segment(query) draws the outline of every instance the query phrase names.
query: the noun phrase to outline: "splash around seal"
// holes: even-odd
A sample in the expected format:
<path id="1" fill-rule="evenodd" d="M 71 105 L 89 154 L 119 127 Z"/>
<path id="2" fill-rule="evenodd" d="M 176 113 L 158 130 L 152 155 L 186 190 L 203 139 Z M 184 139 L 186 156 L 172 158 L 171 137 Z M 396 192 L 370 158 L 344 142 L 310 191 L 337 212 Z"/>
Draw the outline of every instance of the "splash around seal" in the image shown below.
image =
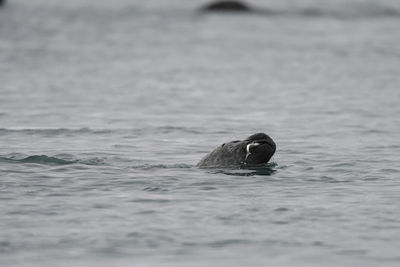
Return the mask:
<path id="1" fill-rule="evenodd" d="M 242 141 L 238 140 L 223 144 L 216 148 L 205 156 L 200 161 L 196 166 L 202 168 L 217 168 L 236 167 L 243 168 L 255 166 L 267 163 L 275 153 L 276 149 L 276 145 L 272 138 L 264 133 L 257 133 L 250 136 L 246 139 Z"/>

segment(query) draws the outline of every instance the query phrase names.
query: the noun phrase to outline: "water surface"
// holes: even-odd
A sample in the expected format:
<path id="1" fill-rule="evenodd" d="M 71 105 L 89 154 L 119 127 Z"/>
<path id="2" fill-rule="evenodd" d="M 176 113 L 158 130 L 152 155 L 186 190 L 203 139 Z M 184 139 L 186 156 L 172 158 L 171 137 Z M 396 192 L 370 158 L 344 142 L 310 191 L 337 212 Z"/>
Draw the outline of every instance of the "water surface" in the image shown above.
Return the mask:
<path id="1" fill-rule="evenodd" d="M 275 266 L 398 266 L 400 237 L 399 157 L 400 139 L 399 73 L 400 67 L 400 7 L 397 1 L 306 1 L 251 1 L 253 5 L 280 11 L 274 16 L 199 14 L 196 10 L 203 2 L 175 1 L 86 1 L 10 0 L 0 12 L 0 266 L 133 266 Z M 216 146 L 228 141 L 245 138 L 256 132 L 266 132 L 277 142 L 277 151 L 270 166 L 262 170 L 204 170 L 193 167 L 200 158 Z M 318 16 L 303 14 L 304 7 L 322 11 Z"/>

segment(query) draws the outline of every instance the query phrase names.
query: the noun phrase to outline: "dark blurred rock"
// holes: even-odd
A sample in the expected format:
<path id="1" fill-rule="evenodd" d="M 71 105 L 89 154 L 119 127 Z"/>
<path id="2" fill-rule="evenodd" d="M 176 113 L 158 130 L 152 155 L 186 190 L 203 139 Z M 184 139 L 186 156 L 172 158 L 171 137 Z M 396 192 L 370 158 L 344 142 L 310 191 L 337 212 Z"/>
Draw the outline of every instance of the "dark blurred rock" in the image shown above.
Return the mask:
<path id="1" fill-rule="evenodd" d="M 239 1 L 217 1 L 211 3 L 207 5 L 202 8 L 203 11 L 220 12 L 247 12 L 252 11 L 252 8 L 247 5 L 246 4 Z"/>

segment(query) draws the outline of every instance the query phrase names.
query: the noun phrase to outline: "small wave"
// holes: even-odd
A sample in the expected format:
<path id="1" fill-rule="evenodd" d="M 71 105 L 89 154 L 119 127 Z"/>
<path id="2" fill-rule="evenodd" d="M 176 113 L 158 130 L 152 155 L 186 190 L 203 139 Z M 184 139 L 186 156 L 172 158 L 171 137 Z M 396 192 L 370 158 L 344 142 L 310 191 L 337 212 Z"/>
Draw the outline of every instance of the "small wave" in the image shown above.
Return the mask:
<path id="1" fill-rule="evenodd" d="M 25 128 L 0 128 L 0 135 L 18 134 L 29 135 L 55 136 L 64 135 L 68 136 L 69 135 L 96 134 L 101 134 L 118 133 L 129 134 L 142 135 L 148 133 L 152 133 L 167 134 L 176 132 L 180 132 L 190 134 L 201 134 L 203 133 L 202 129 L 197 128 L 193 128 L 174 126 L 170 126 L 165 126 L 150 127 L 140 128 L 131 128 L 101 129 L 94 129 L 85 127 L 83 128 Z"/>
<path id="2" fill-rule="evenodd" d="M 199 134 L 203 132 L 199 129 L 183 127 L 175 126 L 159 126 L 161 127 L 157 127 L 154 129 L 158 132 L 163 133 L 179 132 L 190 133 Z M 152 129 L 151 129 L 152 131 L 154 130 Z"/>
<path id="3" fill-rule="evenodd" d="M 81 164 L 88 165 L 98 166 L 103 165 L 108 165 L 106 159 L 97 157 L 92 157 L 94 158 L 90 158 L 81 160 L 77 160 L 76 162 Z"/>
<path id="4" fill-rule="evenodd" d="M 33 155 L 20 160 L 18 161 L 25 163 L 31 163 L 46 164 L 53 165 L 51 164 L 58 165 L 66 165 L 76 163 L 76 161 L 72 161 L 64 160 L 59 158 L 46 156 L 47 155 Z"/>
<path id="5" fill-rule="evenodd" d="M 377 18 L 396 17 L 400 17 L 400 11 L 394 8 L 381 6 L 351 6 L 351 7 L 336 9 L 311 8 L 307 8 L 290 11 L 286 11 L 286 15 L 300 16 L 309 17 L 322 17 L 341 19 L 350 19 Z"/>
<path id="6" fill-rule="evenodd" d="M 79 129 L 57 128 L 54 129 L 50 128 L 45 129 L 41 128 L 37 129 L 31 128 L 33 129 L 24 129 L 26 128 L 20 129 L 16 129 L 0 128 L 0 135 L 14 134 L 37 135 L 53 136 L 60 135 L 65 135 L 86 134 L 100 134 L 109 133 L 113 130 L 101 129 L 79 128 Z"/>
<path id="7" fill-rule="evenodd" d="M 47 156 L 45 155 L 34 155 L 26 157 L 20 159 L 11 157 L 0 157 L 0 162 L 19 163 L 33 163 L 47 165 L 67 165 L 77 163 L 77 160 L 69 161 L 71 160 L 65 160 L 60 158 Z"/>
<path id="8" fill-rule="evenodd" d="M 212 173 L 219 173 L 227 175 L 238 176 L 270 176 L 277 172 L 276 168 L 279 164 L 272 162 L 259 166 L 255 166 L 237 169 L 207 169 Z"/>
<path id="9" fill-rule="evenodd" d="M 180 163 L 176 164 L 144 164 L 132 166 L 131 168 L 136 169 L 148 170 L 155 169 L 187 169 L 195 167 L 192 165 Z"/>
<path id="10" fill-rule="evenodd" d="M 27 156 L 23 154 L 14 153 L 14 154 L 7 156 L 0 156 L 0 162 L 13 163 L 31 163 L 45 165 L 69 165 L 73 164 L 94 165 L 96 166 L 101 165 L 106 165 L 105 159 L 96 157 L 85 159 L 75 159 L 72 155 L 66 154 L 62 154 L 54 156 L 40 155 L 35 155 Z"/>
<path id="11" fill-rule="evenodd" d="M 239 14 L 252 14 L 269 17 L 292 17 L 327 18 L 345 19 L 376 18 L 400 18 L 400 11 L 398 8 L 394 7 L 377 4 L 354 4 L 352 5 L 324 7 L 306 7 L 284 8 L 267 8 L 252 6 L 250 9 L 243 12 L 239 12 Z"/>
<path id="12" fill-rule="evenodd" d="M 28 155 L 17 153 L 14 153 L 3 156 L 0 156 L 0 162 L 9 163 L 30 163 L 46 165 L 63 165 L 78 164 L 96 166 L 104 166 L 108 165 L 113 166 L 120 166 L 121 160 L 124 164 L 122 165 L 126 167 L 126 163 L 127 159 L 120 159 L 117 162 L 115 157 L 110 158 L 104 157 L 93 157 L 82 159 L 75 158 L 73 155 L 67 154 L 58 154 L 54 156 L 42 155 Z M 130 168 L 143 170 L 164 169 L 189 169 L 195 167 L 192 165 L 181 163 L 176 164 L 143 164 L 132 166 Z"/>
<path id="13" fill-rule="evenodd" d="M 222 240 L 218 240 L 210 243 L 208 245 L 215 248 L 219 248 L 228 247 L 236 245 L 250 244 L 251 242 L 250 240 L 242 239 L 226 239 Z"/>

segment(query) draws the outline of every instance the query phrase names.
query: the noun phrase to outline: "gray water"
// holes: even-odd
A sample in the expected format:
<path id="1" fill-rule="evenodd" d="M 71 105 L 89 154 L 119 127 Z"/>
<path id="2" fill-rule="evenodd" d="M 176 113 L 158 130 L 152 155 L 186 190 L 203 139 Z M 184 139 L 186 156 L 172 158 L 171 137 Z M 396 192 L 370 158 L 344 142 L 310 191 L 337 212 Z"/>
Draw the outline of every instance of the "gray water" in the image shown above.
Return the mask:
<path id="1" fill-rule="evenodd" d="M 400 6 L 398 1 L 260 1 L 250 1 L 252 5 L 276 11 L 274 15 L 200 14 L 195 10 L 207 1 L 135 1 L 131 0 L 95 1 L 9 0 L 0 10 L 0 266 L 205 266 L 399 266 L 400 228 L 400 104 Z M 194 166 L 206 153 L 221 143 L 246 137 L 256 132 L 266 132 L 277 142 L 277 151 L 269 166 L 261 170 L 199 169 Z M 309 8 L 320 11 L 313 15 L 302 11 Z"/>

